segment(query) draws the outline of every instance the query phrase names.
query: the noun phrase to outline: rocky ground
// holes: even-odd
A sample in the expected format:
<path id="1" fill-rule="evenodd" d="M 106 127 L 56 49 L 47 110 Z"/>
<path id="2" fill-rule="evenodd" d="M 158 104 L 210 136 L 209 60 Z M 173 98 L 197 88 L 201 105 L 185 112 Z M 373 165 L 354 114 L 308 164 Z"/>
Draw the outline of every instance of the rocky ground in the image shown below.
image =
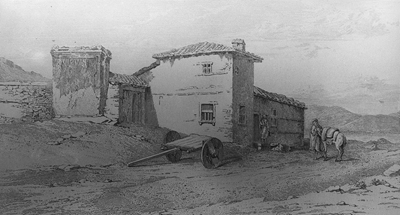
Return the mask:
<path id="1" fill-rule="evenodd" d="M 400 146 L 397 141 L 382 139 L 376 139 L 365 141 L 350 140 L 342 163 L 334 162 L 335 150 L 329 147 L 329 161 L 313 160 L 313 154 L 306 150 L 296 150 L 285 153 L 273 151 L 258 151 L 254 149 L 233 144 L 224 144 L 226 155 L 221 167 L 214 169 L 205 169 L 201 164 L 198 153 L 185 154 L 179 163 L 170 164 L 163 156 L 132 167 L 125 166 L 129 161 L 159 152 L 159 148 L 165 129 L 134 127 L 124 128 L 103 124 L 98 124 L 99 120 L 88 123 L 60 120 L 42 122 L 0 125 L 1 132 L 0 153 L 0 214 L 194 214 L 386 214 L 398 214 L 400 203 L 400 178 L 399 174 Z"/>

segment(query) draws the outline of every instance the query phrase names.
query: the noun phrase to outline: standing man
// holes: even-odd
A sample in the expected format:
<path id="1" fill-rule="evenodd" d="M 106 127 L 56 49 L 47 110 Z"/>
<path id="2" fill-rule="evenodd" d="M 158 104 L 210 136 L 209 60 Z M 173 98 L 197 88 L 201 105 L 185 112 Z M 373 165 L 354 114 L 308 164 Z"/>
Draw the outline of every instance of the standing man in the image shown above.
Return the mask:
<path id="1" fill-rule="evenodd" d="M 260 120 L 260 124 L 261 136 L 262 144 L 267 146 L 268 150 L 270 148 L 269 144 L 267 140 L 268 137 L 270 133 L 270 129 L 268 121 L 268 119 L 267 115 L 263 115 L 261 119 Z M 258 150 L 261 150 L 261 145 L 259 145 L 258 148 Z"/>
<path id="2" fill-rule="evenodd" d="M 318 122 L 318 119 L 315 119 L 312 121 L 312 125 L 310 133 L 310 150 L 314 151 L 316 154 L 315 160 L 323 157 L 326 162 L 327 159 L 327 149 L 326 142 L 322 141 L 322 136 L 321 138 L 323 128 L 322 127 Z M 322 157 L 318 157 L 318 153 L 319 154 L 322 153 Z"/>
<path id="3" fill-rule="evenodd" d="M 312 124 L 310 132 L 310 146 L 309 150 L 312 151 L 314 151 L 316 148 L 317 143 L 318 139 L 317 138 L 318 132 L 321 128 L 322 131 L 322 127 L 319 125 L 318 120 L 319 119 L 314 119 L 312 122 Z"/>

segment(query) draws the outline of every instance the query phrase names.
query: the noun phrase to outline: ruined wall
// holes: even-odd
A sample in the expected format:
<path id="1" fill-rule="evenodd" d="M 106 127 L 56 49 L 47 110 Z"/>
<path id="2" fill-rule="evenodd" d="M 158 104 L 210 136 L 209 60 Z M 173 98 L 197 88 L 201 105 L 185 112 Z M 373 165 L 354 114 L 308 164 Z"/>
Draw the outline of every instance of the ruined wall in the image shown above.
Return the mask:
<path id="1" fill-rule="evenodd" d="M 268 141 L 272 142 L 279 143 L 292 146 L 302 146 L 303 142 L 304 126 L 304 109 L 290 105 L 285 104 L 263 98 L 256 96 L 254 99 L 254 113 L 257 113 L 261 115 L 265 114 L 270 117 L 269 124 L 271 127 L 271 135 Z M 275 117 L 276 121 L 276 125 L 272 122 Z M 276 110 L 276 116 L 274 116 L 273 111 Z"/>
<path id="2" fill-rule="evenodd" d="M 142 74 L 141 77 L 149 82 L 153 100 L 146 105 L 153 105 L 155 112 L 153 113 L 146 107 L 146 114 L 155 114 L 156 118 L 147 117 L 147 121 L 155 124 L 158 122 L 159 126 L 168 128 L 185 133 L 194 133 L 212 136 L 218 138 L 222 141 L 232 141 L 231 102 L 232 104 L 232 56 L 229 54 L 225 55 L 214 55 L 185 58 L 178 60 L 161 62 L 160 66 L 148 72 Z M 202 104 L 213 104 L 215 107 L 215 124 L 205 123 L 201 125 L 200 106 Z M 212 74 L 203 74 L 202 63 L 212 63 Z"/>
<path id="3" fill-rule="evenodd" d="M 233 114 L 233 124 L 234 142 L 245 145 L 250 145 L 253 141 L 253 105 L 254 69 L 254 62 L 247 58 L 236 56 L 233 62 L 233 102 L 232 106 Z M 239 110 L 240 106 L 245 106 L 245 123 L 239 123 Z"/>
<path id="4" fill-rule="evenodd" d="M 52 106 L 52 88 L 51 84 L 43 83 L 24 84 L 18 83 L 0 83 L 0 123 L 14 122 L 19 121 L 25 121 L 29 122 L 41 120 L 48 120 L 53 118 L 54 114 Z"/>
<path id="5" fill-rule="evenodd" d="M 67 116 L 77 115 L 78 116 L 86 116 L 103 115 L 105 112 L 108 91 L 109 67 L 111 56 L 110 51 L 101 46 L 93 47 L 54 47 L 51 51 L 53 59 L 53 104 L 56 115 Z"/>

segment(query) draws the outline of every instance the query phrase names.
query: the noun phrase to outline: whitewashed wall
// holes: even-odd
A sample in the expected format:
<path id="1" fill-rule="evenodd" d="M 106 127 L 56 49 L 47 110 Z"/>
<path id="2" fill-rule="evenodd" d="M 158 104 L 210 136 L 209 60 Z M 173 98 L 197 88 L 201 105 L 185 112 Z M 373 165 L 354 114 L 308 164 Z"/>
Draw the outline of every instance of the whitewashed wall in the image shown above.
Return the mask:
<path id="1" fill-rule="evenodd" d="M 232 56 L 229 54 L 223 56 L 213 55 L 185 58 L 178 60 L 161 62 L 160 66 L 141 76 L 150 81 L 151 90 L 153 95 L 153 100 L 159 124 L 162 127 L 166 127 L 184 133 L 194 133 L 216 137 L 223 141 L 232 141 L 232 106 Z M 200 103 L 209 103 L 216 102 L 216 123 L 214 127 L 212 124 L 199 125 L 200 115 Z M 212 70 L 214 74 L 207 76 L 203 75 L 201 62 L 213 62 Z"/>

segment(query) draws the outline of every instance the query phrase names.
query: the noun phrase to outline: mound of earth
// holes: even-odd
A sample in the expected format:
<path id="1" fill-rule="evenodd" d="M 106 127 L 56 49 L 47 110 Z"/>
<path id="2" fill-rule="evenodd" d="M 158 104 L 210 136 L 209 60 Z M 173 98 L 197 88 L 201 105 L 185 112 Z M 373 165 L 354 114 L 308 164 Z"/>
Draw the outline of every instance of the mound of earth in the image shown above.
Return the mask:
<path id="1" fill-rule="evenodd" d="M 168 131 L 168 129 L 160 128 L 149 128 L 137 126 L 125 127 L 77 122 L 68 122 L 56 119 L 49 121 L 30 123 L 0 124 L 0 170 L 33 168 L 41 166 L 60 165 L 107 165 L 119 163 L 124 163 L 154 154 L 160 151 L 160 145 L 163 141 L 164 136 Z"/>
<path id="2" fill-rule="evenodd" d="M 382 145 L 389 144 L 394 144 L 388 140 L 384 138 L 379 138 L 378 140 L 374 141 L 368 141 L 367 144 L 375 144 L 379 145 L 384 144 Z"/>
<path id="3" fill-rule="evenodd" d="M 385 148 L 386 148 L 390 145 L 393 145 L 393 143 L 388 140 L 384 138 L 380 138 L 377 140 L 373 140 L 369 141 L 365 144 L 365 148 L 371 149 L 374 150 L 379 150 Z"/>

